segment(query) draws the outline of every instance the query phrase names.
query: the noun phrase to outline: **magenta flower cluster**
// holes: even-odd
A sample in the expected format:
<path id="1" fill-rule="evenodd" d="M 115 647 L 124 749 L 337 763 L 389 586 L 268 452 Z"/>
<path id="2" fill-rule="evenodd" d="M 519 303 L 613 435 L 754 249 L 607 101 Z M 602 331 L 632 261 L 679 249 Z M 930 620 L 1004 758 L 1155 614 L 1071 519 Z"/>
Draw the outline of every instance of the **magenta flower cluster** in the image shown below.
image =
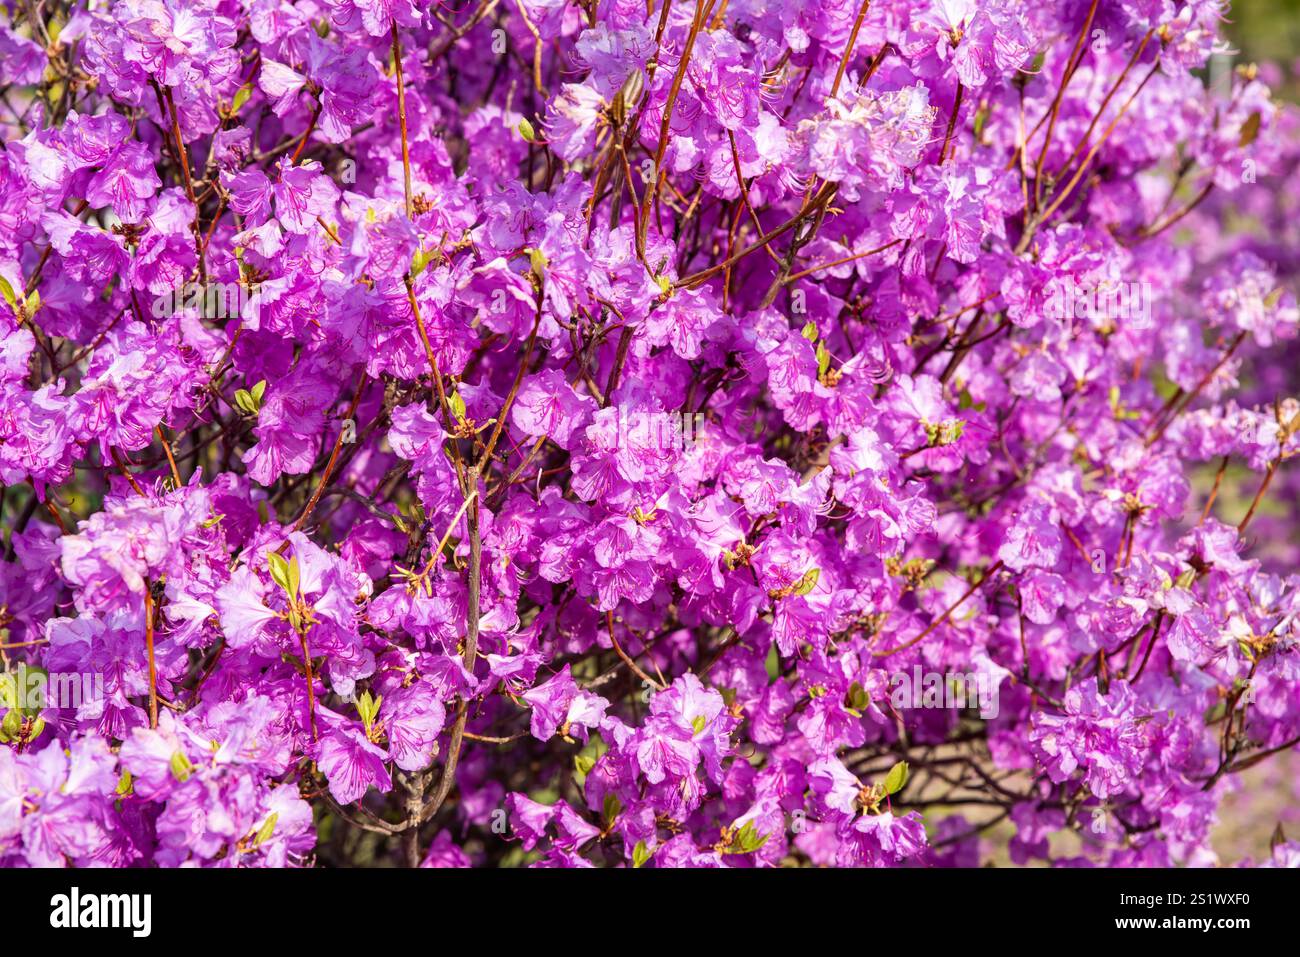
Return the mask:
<path id="1" fill-rule="evenodd" d="M 675 867 L 977 865 L 995 856 L 1078 865 L 1233 865 L 1210 840 L 1224 803 L 1265 760 L 1286 761 L 1300 738 L 1298 325 L 1300 117 L 1269 97 L 1282 71 L 1234 61 L 1215 0 L 150 0 L 10 1 L 0 29 L 0 656 L 0 864 L 48 866 L 487 865 Z M 1300 847 L 1281 830 L 1257 863 L 1300 863 Z"/>

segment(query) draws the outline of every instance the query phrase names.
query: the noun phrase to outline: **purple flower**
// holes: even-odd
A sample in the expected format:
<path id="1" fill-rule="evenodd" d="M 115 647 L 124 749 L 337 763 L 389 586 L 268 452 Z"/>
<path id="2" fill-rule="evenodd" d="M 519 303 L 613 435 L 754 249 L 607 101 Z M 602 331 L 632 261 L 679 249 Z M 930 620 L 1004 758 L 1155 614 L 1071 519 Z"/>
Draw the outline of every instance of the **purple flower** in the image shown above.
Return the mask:
<path id="1" fill-rule="evenodd" d="M 87 188 L 86 199 L 95 207 L 111 207 L 120 218 L 127 221 L 139 221 L 147 210 L 146 202 L 154 196 L 161 183 L 156 174 L 149 152 L 140 143 L 128 142 L 103 163 L 102 168 L 91 179 Z"/>
<path id="2" fill-rule="evenodd" d="M 511 422 L 526 435 L 537 437 L 546 436 L 562 447 L 568 447 L 575 432 L 585 427 L 585 420 L 594 409 L 595 403 L 589 397 L 577 395 L 559 371 L 551 370 L 538 376 L 525 379 L 511 411 Z"/>
<path id="3" fill-rule="evenodd" d="M 998 0 L 716 4 L 699 29 L 690 8 L 545 0 L 465 6 L 394 1 L 43 0 L 0 32 L 0 600 L 0 866 L 159 867 L 393 864 L 575 867 L 978 866 L 994 859 L 1068 866 L 1202 866 L 1243 858 L 1213 825 L 1227 806 L 1257 838 L 1256 764 L 1283 762 L 1300 734 L 1297 332 L 1299 113 L 1282 99 L 1287 64 L 1214 71 L 1226 27 L 1214 0 L 1020 3 Z M 935 810 L 945 779 L 1008 827 Z"/>
<path id="4" fill-rule="evenodd" d="M 438 736 L 446 722 L 446 708 L 436 697 L 427 682 L 417 682 L 409 687 L 389 693 L 384 699 L 384 706 L 381 713 L 388 738 L 389 755 L 396 766 L 407 771 L 421 771 L 430 765 Z"/>
<path id="5" fill-rule="evenodd" d="M 372 786 L 382 793 L 391 789 L 391 778 L 385 762 L 386 756 L 382 750 L 352 728 L 340 728 L 323 735 L 317 747 L 317 764 L 329 783 L 330 794 L 341 804 L 349 804 L 362 798 Z"/>
<path id="6" fill-rule="evenodd" d="M 1083 768 L 1085 783 L 1091 793 L 1103 800 L 1129 787 L 1143 767 L 1147 735 L 1136 711 L 1136 700 L 1126 681 L 1115 682 L 1105 696 L 1099 691 L 1096 679 L 1091 678 L 1066 693 L 1064 716 L 1036 715 L 1030 737 L 1031 747 L 1053 781 L 1059 783 L 1068 779 L 1076 769 Z"/>

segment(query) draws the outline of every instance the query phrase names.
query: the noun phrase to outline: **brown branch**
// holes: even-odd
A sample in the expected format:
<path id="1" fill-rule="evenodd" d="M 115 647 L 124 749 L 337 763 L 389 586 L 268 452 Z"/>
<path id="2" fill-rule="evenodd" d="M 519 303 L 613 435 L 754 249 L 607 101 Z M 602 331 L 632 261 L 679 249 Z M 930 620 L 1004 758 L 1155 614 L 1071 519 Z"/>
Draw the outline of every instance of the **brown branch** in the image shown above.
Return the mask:
<path id="1" fill-rule="evenodd" d="M 408 219 L 413 218 L 412 184 L 409 149 L 406 106 L 401 48 L 397 23 L 395 19 L 392 25 L 392 48 L 394 59 L 397 91 L 404 180 L 405 211 Z"/>
<path id="2" fill-rule="evenodd" d="M 845 48 L 841 57 L 829 96 L 833 100 L 837 95 L 840 84 L 844 76 L 861 28 L 870 5 L 870 0 L 863 0 L 852 28 Z"/>
<path id="3" fill-rule="evenodd" d="M 993 564 L 977 582 L 971 583 L 955 603 L 946 609 L 939 617 L 935 619 L 917 636 L 895 647 L 873 651 L 873 656 L 883 658 L 904 650 L 917 644 L 949 619 L 953 613 L 982 586 L 992 578 L 996 572 L 1001 569 L 1003 562 L 999 560 Z"/>
<path id="4" fill-rule="evenodd" d="M 301 514 L 292 526 L 292 531 L 299 531 L 316 507 L 331 478 L 342 447 L 345 430 L 340 427 L 340 433 L 335 443 L 330 457 L 317 487 Z M 344 419 L 353 419 L 368 379 L 367 374 L 363 371 Z M 287 546 L 287 542 L 280 548 L 281 553 Z"/>

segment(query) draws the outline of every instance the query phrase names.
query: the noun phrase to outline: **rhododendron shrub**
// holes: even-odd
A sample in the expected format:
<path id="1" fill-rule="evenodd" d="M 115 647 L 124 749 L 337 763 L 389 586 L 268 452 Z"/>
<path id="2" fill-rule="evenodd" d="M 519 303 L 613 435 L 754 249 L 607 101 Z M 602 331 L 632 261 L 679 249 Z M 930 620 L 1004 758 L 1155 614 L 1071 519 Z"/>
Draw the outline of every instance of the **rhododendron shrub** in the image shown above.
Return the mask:
<path id="1" fill-rule="evenodd" d="M 1297 301 L 1300 122 L 1269 95 L 1281 71 L 1233 63 L 1211 0 L 575 0 L 51 0 L 8 5 L 0 29 L 0 470 L 4 560 L 0 562 L 0 863 L 13 866 L 265 866 L 351 864 L 691 867 L 976 865 L 991 860 L 1099 865 L 1295 864 L 1300 848 L 1279 828 L 1271 852 L 1219 856 L 1211 831 L 1263 761 L 1287 763 L 1300 737 Z"/>

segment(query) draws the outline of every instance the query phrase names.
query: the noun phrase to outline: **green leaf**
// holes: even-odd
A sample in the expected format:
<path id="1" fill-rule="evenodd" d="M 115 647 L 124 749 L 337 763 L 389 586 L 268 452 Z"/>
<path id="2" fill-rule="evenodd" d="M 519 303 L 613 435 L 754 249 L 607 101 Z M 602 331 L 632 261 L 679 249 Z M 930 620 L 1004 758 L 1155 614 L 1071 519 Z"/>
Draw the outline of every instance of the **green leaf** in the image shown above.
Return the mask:
<path id="1" fill-rule="evenodd" d="M 12 285 L 2 276 L 0 276 L 0 295 L 9 306 L 16 310 L 18 300 Z"/>
<path id="2" fill-rule="evenodd" d="M 410 272 L 412 278 L 418 277 L 439 254 L 438 249 L 430 250 L 419 249 L 413 254 Z"/>
<path id="3" fill-rule="evenodd" d="M 133 792 L 133 779 L 130 772 L 124 770 L 117 786 L 114 792 L 120 797 L 125 797 L 129 795 Z"/>
<path id="4" fill-rule="evenodd" d="M 278 820 L 278 812 L 272 812 L 256 833 L 253 843 L 253 847 L 258 847 L 267 842 L 271 838 Z"/>
<path id="5" fill-rule="evenodd" d="M 692 719 L 692 727 L 695 734 L 699 734 L 703 732 L 707 725 L 707 719 L 705 715 L 701 714 Z"/>
<path id="6" fill-rule="evenodd" d="M 761 848 L 769 840 L 770 835 L 760 834 L 752 820 L 747 822 L 732 836 L 730 844 L 724 849 L 724 853 L 751 853 Z"/>
<path id="7" fill-rule="evenodd" d="M 645 863 L 653 857 L 653 852 L 647 846 L 644 840 L 637 842 L 633 850 L 633 868 L 641 868 Z"/>
<path id="8" fill-rule="evenodd" d="M 751 853 L 757 851 L 768 841 L 770 834 L 760 834 L 752 821 L 742 828 L 739 843 L 744 853 Z"/>
<path id="9" fill-rule="evenodd" d="M 534 128 L 528 119 L 525 118 L 520 121 L 517 128 L 522 138 L 526 141 L 531 143 L 536 141 L 536 136 Z"/>
<path id="10" fill-rule="evenodd" d="M 32 675 L 40 675 L 44 680 L 35 686 L 41 689 L 48 687 L 48 671 L 43 667 L 24 663 L 19 666 L 20 670 L 17 679 L 16 688 L 26 694 L 30 693 L 33 687 Z M 38 692 L 34 699 L 29 698 L 20 710 L 26 717 L 35 718 L 45 706 L 42 692 Z M 15 702 L 15 708 L 19 703 Z"/>
<path id="11" fill-rule="evenodd" d="M 805 572 L 798 582 L 793 593 L 797 595 L 806 595 L 812 592 L 819 580 L 820 574 L 820 569 L 815 567 Z"/>
<path id="12" fill-rule="evenodd" d="M 254 416 L 258 415 L 267 383 L 263 379 L 250 390 L 240 389 L 236 390 L 234 398 L 236 407 L 246 414 Z"/>
<path id="13" fill-rule="evenodd" d="M 947 419 L 940 423 L 925 423 L 929 445 L 933 447 L 943 447 L 956 443 L 961 437 L 964 431 L 965 420 L 960 419 Z"/>
<path id="14" fill-rule="evenodd" d="M 26 312 L 29 317 L 34 316 L 41 307 L 41 299 L 39 290 L 35 290 L 27 297 L 26 304 Z"/>
<path id="15" fill-rule="evenodd" d="M 282 588 L 292 600 L 297 593 L 291 587 L 290 564 L 283 556 L 276 552 L 271 552 L 267 555 L 269 571 L 273 581 Z"/>
<path id="16" fill-rule="evenodd" d="M 17 683 L 13 675 L 7 673 L 0 673 L 0 707 L 11 708 L 16 708 L 18 704 Z"/>
<path id="17" fill-rule="evenodd" d="M 234 404 L 240 411 L 246 414 L 256 416 L 258 413 L 258 406 L 252 395 L 249 391 L 242 389 L 237 389 L 234 395 Z"/>
<path id="18" fill-rule="evenodd" d="M 801 331 L 801 336 L 811 342 L 816 342 L 819 335 L 817 324 L 811 320 L 804 325 Z"/>
<path id="19" fill-rule="evenodd" d="M 253 90 L 252 82 L 245 84 L 238 89 L 233 99 L 230 111 L 232 115 L 238 114 L 241 109 L 248 101 L 251 97 Z"/>
<path id="20" fill-rule="evenodd" d="M 620 799 L 614 793 L 610 793 L 605 796 L 603 804 L 603 819 L 607 825 L 612 824 L 622 809 L 622 805 Z"/>
<path id="21" fill-rule="evenodd" d="M 831 356 L 824 343 L 819 342 L 816 351 L 816 356 L 818 364 L 818 375 L 823 377 L 829 368 L 831 360 Z"/>
<path id="22" fill-rule="evenodd" d="M 449 404 L 452 412 L 457 420 L 464 420 L 466 416 L 466 405 L 464 400 L 457 390 L 453 392 L 449 399 Z"/>
<path id="23" fill-rule="evenodd" d="M 780 659 L 779 653 L 775 641 L 769 646 L 769 651 L 765 660 L 765 668 L 769 681 L 775 681 L 779 676 L 781 672 Z"/>
<path id="24" fill-rule="evenodd" d="M 170 760 L 170 769 L 172 774 L 178 781 L 183 783 L 190 777 L 194 770 L 194 765 L 182 751 L 176 751 L 172 756 Z"/>
<path id="25" fill-rule="evenodd" d="M 909 774 L 909 768 L 906 761 L 898 761 L 890 770 L 886 776 L 884 786 L 886 794 L 891 795 L 898 793 L 906 785 Z"/>
<path id="26" fill-rule="evenodd" d="M 375 698 L 367 690 L 356 700 L 356 706 L 368 736 L 373 726 L 382 702 L 382 696 Z"/>
<path id="27" fill-rule="evenodd" d="M 529 253 L 530 269 L 532 273 L 539 281 L 544 279 L 549 262 L 548 258 L 542 250 L 535 248 L 530 248 Z"/>
<path id="28" fill-rule="evenodd" d="M 16 739 L 19 735 L 21 730 L 22 718 L 21 712 L 17 710 L 9 710 L 0 722 L 0 741 L 7 742 Z"/>
<path id="29" fill-rule="evenodd" d="M 586 776 L 594 766 L 601 756 L 608 751 L 608 746 L 599 734 L 593 734 L 588 742 L 574 758 L 575 768 L 580 788 L 585 781 Z"/>
<path id="30" fill-rule="evenodd" d="M 865 690 L 859 682 L 853 682 L 849 690 L 847 697 L 847 702 L 850 708 L 858 712 L 864 711 L 871 705 L 871 699 L 870 694 Z"/>
<path id="31" fill-rule="evenodd" d="M 976 402 L 968 389 L 964 389 L 959 393 L 958 400 L 958 408 L 963 411 L 971 409 L 982 412 L 986 409 L 987 405 L 985 401 Z"/>

